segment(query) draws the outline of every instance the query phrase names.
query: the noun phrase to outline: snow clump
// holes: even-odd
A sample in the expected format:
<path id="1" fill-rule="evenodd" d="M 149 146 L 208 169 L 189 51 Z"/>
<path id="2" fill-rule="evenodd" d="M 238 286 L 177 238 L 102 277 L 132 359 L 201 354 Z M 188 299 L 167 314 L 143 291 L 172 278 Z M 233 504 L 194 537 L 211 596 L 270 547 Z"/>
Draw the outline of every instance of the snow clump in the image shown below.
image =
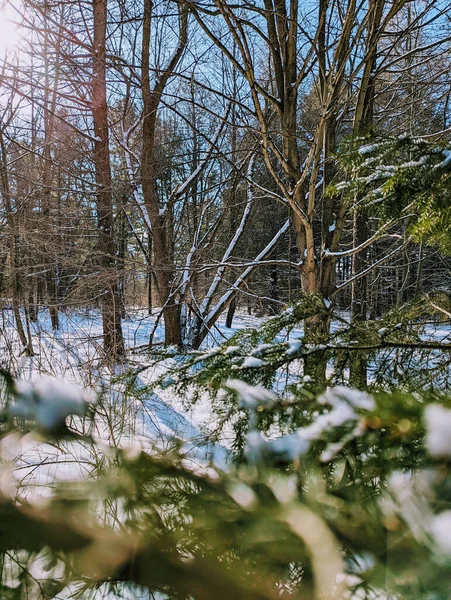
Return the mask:
<path id="1" fill-rule="evenodd" d="M 42 376 L 32 381 L 18 380 L 15 383 L 16 398 L 10 409 L 12 415 L 35 421 L 41 428 L 51 430 L 63 425 L 67 417 L 71 415 L 82 416 L 86 414 L 88 406 L 96 400 L 94 394 L 88 390 L 83 390 L 74 384 L 66 381 L 61 381 L 51 377 Z"/>
<path id="2" fill-rule="evenodd" d="M 243 368 L 259 368 L 266 365 L 267 363 L 260 359 L 250 356 L 245 359 L 245 360 L 242 365 Z"/>
<path id="3" fill-rule="evenodd" d="M 432 457 L 447 457 L 451 456 L 451 411 L 438 404 L 431 404 L 426 407 L 424 413 L 426 425 L 426 435 L 425 442 L 427 450 Z"/>
<path id="4" fill-rule="evenodd" d="M 318 415 L 311 425 L 299 428 L 294 432 L 275 439 L 265 439 L 260 432 L 252 428 L 247 436 L 246 453 L 250 462 L 257 462 L 263 458 L 284 462 L 297 460 L 308 452 L 313 441 L 321 439 L 331 434 L 341 433 L 340 439 L 328 444 L 322 453 L 320 458 L 321 462 L 329 462 L 334 459 L 338 452 L 351 440 L 362 435 L 365 430 L 365 419 L 357 413 L 355 409 L 370 411 L 375 409 L 375 403 L 373 397 L 366 393 L 355 389 L 340 386 L 329 389 L 318 398 L 319 405 L 327 405 L 331 407 L 329 411 Z M 242 401 L 242 407 L 254 409 L 258 405 L 257 400 L 248 401 Z M 266 393 L 271 393 L 261 388 L 257 388 L 238 382 L 252 390 L 258 389 Z M 343 432 L 339 431 L 346 426 L 347 430 Z M 243 392 L 239 392 L 241 397 L 243 398 Z"/>
<path id="5" fill-rule="evenodd" d="M 375 405 L 374 398 L 365 392 L 356 389 L 343 386 L 338 386 L 329 389 L 318 398 L 318 402 L 323 405 L 329 405 L 335 408 L 342 407 L 349 405 L 355 408 L 359 408 L 370 411 L 375 409 Z"/>
<path id="6" fill-rule="evenodd" d="M 224 355 L 230 355 L 238 353 L 241 349 L 240 346 L 230 346 L 226 348 L 224 352 Z"/>
<path id="7" fill-rule="evenodd" d="M 302 340 L 298 339 L 293 339 L 295 340 L 290 340 L 288 343 L 288 349 L 286 350 L 286 354 L 287 356 L 291 356 L 298 353 L 300 350 L 302 346 Z"/>
<path id="8" fill-rule="evenodd" d="M 234 379 L 228 379 L 225 384 L 226 387 L 236 392 L 240 398 L 240 407 L 247 409 L 254 410 L 259 407 L 266 408 L 271 408 L 277 401 L 276 395 L 272 392 L 260 386 L 252 386 L 240 380 Z"/>
<path id="9" fill-rule="evenodd" d="M 311 425 L 301 428 L 297 432 L 298 436 L 309 442 L 320 439 L 329 432 L 349 424 L 354 424 L 351 430 L 338 441 L 329 444 L 322 453 L 320 458 L 321 462 L 330 462 L 345 445 L 353 439 L 362 435 L 365 429 L 363 420 L 354 410 L 361 409 L 369 411 L 374 410 L 375 404 L 373 397 L 366 393 L 355 389 L 342 386 L 338 386 L 325 391 L 318 399 L 318 403 L 322 405 L 328 405 L 332 407 L 331 412 L 320 414 Z"/>
<path id="10" fill-rule="evenodd" d="M 434 541 L 439 551 L 447 556 L 451 556 L 451 510 L 446 510 L 433 517 L 430 526 L 430 530 Z"/>

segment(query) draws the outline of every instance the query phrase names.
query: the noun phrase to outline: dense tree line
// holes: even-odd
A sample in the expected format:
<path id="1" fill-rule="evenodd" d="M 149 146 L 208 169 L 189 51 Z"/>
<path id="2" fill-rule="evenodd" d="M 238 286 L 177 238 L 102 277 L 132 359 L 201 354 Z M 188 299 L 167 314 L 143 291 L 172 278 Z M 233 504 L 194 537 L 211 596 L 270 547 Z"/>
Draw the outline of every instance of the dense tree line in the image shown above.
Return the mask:
<path id="1" fill-rule="evenodd" d="M 339 185 L 354 175 L 353 167 L 336 159 L 345 141 L 357 136 L 363 145 L 374 136 L 426 136 L 426 140 L 447 142 L 449 125 L 449 31 L 446 2 L 417 2 L 374 0 L 364 3 L 321 0 L 316 7 L 296 2 L 229 3 L 163 2 L 123 3 L 94 1 L 90 4 L 27 1 L 4 5 L 19 34 L 15 47 L 6 48 L 2 61 L 1 89 L 2 305 L 12 307 L 22 345 L 29 354 L 34 351 L 28 325 L 42 308 L 49 310 L 53 328 L 58 329 L 58 311 L 77 306 L 101 307 L 104 326 L 104 351 L 114 361 L 125 355 L 120 321 L 129 304 L 160 308 L 165 327 L 165 344 L 197 348 L 224 311 L 230 325 L 236 306 L 272 315 L 303 293 L 321 295 L 328 306 L 351 310 L 354 322 L 362 322 L 447 281 L 450 267 L 443 249 L 431 248 L 409 235 L 409 215 L 389 216 L 369 210 L 356 188 L 351 197 Z M 306 333 L 313 338 L 327 334 L 330 319 L 313 317 L 306 321 Z M 309 366 L 319 377 L 325 365 Z"/>

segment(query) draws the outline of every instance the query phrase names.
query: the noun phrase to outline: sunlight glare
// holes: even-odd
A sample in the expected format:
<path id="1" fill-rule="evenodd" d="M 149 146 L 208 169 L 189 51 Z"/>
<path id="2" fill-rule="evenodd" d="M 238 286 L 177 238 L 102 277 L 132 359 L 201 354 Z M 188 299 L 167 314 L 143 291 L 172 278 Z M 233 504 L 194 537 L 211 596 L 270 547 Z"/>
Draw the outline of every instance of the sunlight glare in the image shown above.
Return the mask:
<path id="1" fill-rule="evenodd" d="M 16 50 L 22 37 L 17 23 L 18 13 L 10 3 L 3 3 L 0 6 L 0 58 Z"/>

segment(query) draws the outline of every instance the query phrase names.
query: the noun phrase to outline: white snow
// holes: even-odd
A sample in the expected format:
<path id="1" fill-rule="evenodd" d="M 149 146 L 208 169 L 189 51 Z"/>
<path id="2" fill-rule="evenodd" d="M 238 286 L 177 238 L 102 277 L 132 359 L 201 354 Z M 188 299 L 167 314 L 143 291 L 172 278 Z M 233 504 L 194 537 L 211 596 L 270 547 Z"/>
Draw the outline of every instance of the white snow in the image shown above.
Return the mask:
<path id="1" fill-rule="evenodd" d="M 176 383 L 176 379 L 172 376 L 171 375 L 167 375 L 161 380 L 161 384 L 160 384 L 163 389 L 165 389 Z"/>
<path id="2" fill-rule="evenodd" d="M 302 429 L 301 431 L 304 438 L 310 440 L 316 440 L 321 438 L 322 434 L 334 428 L 344 426 L 348 421 L 352 421 L 356 419 L 356 415 L 352 407 L 345 403 L 343 403 L 338 406 L 329 412 L 319 415 L 312 424 Z"/>
<path id="3" fill-rule="evenodd" d="M 271 350 L 273 348 L 273 344 L 267 343 L 263 343 L 265 344 L 259 344 L 252 352 L 252 356 L 258 356 L 267 351 L 267 350 Z"/>
<path id="4" fill-rule="evenodd" d="M 252 356 L 248 356 L 245 360 L 242 365 L 243 368 L 258 368 L 266 365 L 267 363 L 260 359 Z"/>
<path id="5" fill-rule="evenodd" d="M 428 161 L 428 156 L 421 156 L 419 160 L 415 161 L 414 160 L 403 163 L 400 167 L 401 168 L 415 168 L 420 166 L 424 166 Z"/>
<path id="6" fill-rule="evenodd" d="M 451 557 L 451 510 L 446 510 L 434 516 L 431 521 L 430 526 L 430 531 L 437 549 L 444 554 Z"/>
<path id="7" fill-rule="evenodd" d="M 225 387 L 236 392 L 240 398 L 240 403 L 243 408 L 254 410 L 259 407 L 270 408 L 277 402 L 277 398 L 274 393 L 260 386 L 253 386 L 237 379 L 228 379 L 225 384 Z"/>
<path id="8" fill-rule="evenodd" d="M 443 167 L 447 166 L 451 161 L 451 151 L 443 148 L 442 153 L 445 157 L 440 166 Z"/>
<path id="9" fill-rule="evenodd" d="M 356 389 L 343 386 L 337 386 L 324 392 L 318 399 L 319 404 L 327 404 L 333 407 L 338 408 L 347 404 L 351 405 L 352 407 L 359 408 L 370 411 L 375 409 L 375 405 L 374 398 L 367 393 Z"/>
<path id="10" fill-rule="evenodd" d="M 310 442 L 303 434 L 303 430 L 299 429 L 298 431 L 267 442 L 267 450 L 273 455 L 279 457 L 277 459 L 291 462 L 304 455 L 310 449 Z"/>
<path id="11" fill-rule="evenodd" d="M 237 481 L 229 485 L 227 490 L 229 494 L 235 501 L 238 504 L 245 509 L 250 509 L 254 507 L 258 500 L 255 494 L 252 489 L 243 482 Z"/>
<path id="12" fill-rule="evenodd" d="M 291 356 L 294 354 L 298 353 L 300 349 L 302 346 L 302 340 L 296 339 L 288 341 L 288 349 L 286 350 L 286 354 L 287 356 Z"/>
<path id="13" fill-rule="evenodd" d="M 240 347 L 238 346 L 230 346 L 226 348 L 224 352 L 224 355 L 230 355 L 238 353 L 240 351 Z"/>
<path id="14" fill-rule="evenodd" d="M 368 394 L 355 389 L 339 386 L 328 390 L 318 398 L 319 404 L 331 406 L 332 410 L 321 414 L 316 417 L 312 424 L 298 429 L 293 433 L 287 434 L 272 440 L 267 440 L 258 432 L 253 429 L 248 433 L 246 452 L 253 462 L 272 456 L 284 461 L 294 461 L 307 453 L 313 441 L 321 439 L 330 432 L 349 425 L 351 429 L 341 437 L 339 441 L 329 444 L 323 452 L 320 458 L 322 462 L 330 462 L 342 448 L 351 440 L 363 434 L 365 430 L 364 421 L 357 413 L 355 409 L 373 410 L 375 406 L 374 399 Z"/>
<path id="15" fill-rule="evenodd" d="M 265 448 L 268 443 L 268 441 L 264 439 L 260 431 L 253 429 L 248 433 L 246 440 L 245 453 L 250 463 L 256 464 L 260 463 L 264 456 L 265 452 Z"/>
<path id="16" fill-rule="evenodd" d="M 439 404 L 431 404 L 426 407 L 424 413 L 426 428 L 426 436 L 425 441 L 426 447 L 430 455 L 438 458 L 451 456 L 451 410 L 447 409 Z"/>
<path id="17" fill-rule="evenodd" d="M 95 395 L 88 390 L 83 390 L 72 383 L 65 381 L 60 381 L 54 378 L 43 376 L 31 381 L 19 380 L 15 382 L 15 389 L 17 396 L 10 409 L 11 414 L 35 421 L 41 428 L 52 429 L 63 424 L 68 416 L 73 415 L 85 416 L 89 404 L 95 401 Z"/>
<path id="18" fill-rule="evenodd" d="M 433 513 L 430 500 L 434 501 L 434 488 L 442 479 L 442 475 L 435 469 L 430 468 L 415 472 L 405 472 L 397 471 L 393 472 L 389 479 L 388 486 L 391 496 L 387 495 L 380 498 L 380 506 L 384 514 L 390 518 L 400 515 L 409 528 L 412 535 L 419 543 L 426 545 L 432 545 L 437 553 L 444 555 L 448 558 L 451 557 L 451 510 L 445 510 L 437 514 Z"/>
<path id="19" fill-rule="evenodd" d="M 203 361 L 216 356 L 221 353 L 221 348 L 219 347 L 212 347 L 214 348 L 210 348 L 207 352 L 202 354 L 195 359 L 195 363 Z"/>
<path id="20" fill-rule="evenodd" d="M 369 144 L 361 146 L 359 150 L 359 154 L 362 155 L 373 153 L 375 151 L 380 147 L 380 144 L 375 143 L 373 144 Z"/>

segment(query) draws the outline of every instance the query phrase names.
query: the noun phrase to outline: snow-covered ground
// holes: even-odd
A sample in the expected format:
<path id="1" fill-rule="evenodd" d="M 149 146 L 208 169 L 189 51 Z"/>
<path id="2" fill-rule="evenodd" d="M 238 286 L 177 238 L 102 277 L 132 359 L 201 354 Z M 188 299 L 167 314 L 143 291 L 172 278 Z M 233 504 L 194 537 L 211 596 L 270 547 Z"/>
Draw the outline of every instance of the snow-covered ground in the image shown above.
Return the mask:
<path id="1" fill-rule="evenodd" d="M 176 362 L 172 359 L 142 370 L 143 363 L 149 364 L 143 351 L 155 326 L 156 315 L 149 316 L 143 309 L 130 310 L 123 322 L 123 331 L 129 359 L 121 371 L 139 371 L 134 381 L 133 397 L 128 393 L 119 371 L 112 373 L 101 364 L 102 322 L 98 311 L 72 311 L 60 314 L 60 329 L 54 333 L 47 311 L 40 311 L 38 323 L 30 323 L 34 354 L 31 358 L 22 354 L 11 311 L 3 311 L 3 321 L 0 336 L 0 357 L 2 366 L 11 371 L 19 381 L 35 382 L 44 375 L 69 382 L 94 391 L 98 397 L 95 420 L 73 417 L 72 426 L 82 434 L 91 434 L 106 444 L 130 449 L 132 453 L 141 448 L 157 447 L 161 450 L 170 449 L 175 443 L 180 444 L 190 461 L 204 465 L 210 462 L 221 468 L 226 466 L 228 451 L 224 446 L 208 441 L 208 433 L 215 426 L 207 397 L 202 398 L 188 409 L 183 399 L 177 397 L 172 390 L 160 390 L 157 396 L 147 387 Z M 87 443 L 65 442 L 58 447 L 43 443 L 38 433 L 33 432 L 22 436 L 11 434 L 2 441 L 0 451 L 3 458 L 10 461 L 17 484 L 30 500 L 49 494 L 58 481 L 88 477 L 96 469 L 96 457 Z M 264 319 L 247 315 L 237 315 L 231 329 L 225 328 L 223 317 L 203 345 L 207 348 L 218 344 L 244 328 L 258 326 Z M 161 342 L 164 331 L 160 322 L 155 329 L 154 344 Z"/>
<path id="2" fill-rule="evenodd" d="M 53 332 L 47 310 L 40 311 L 38 323 L 30 323 L 34 356 L 28 357 L 22 354 L 11 310 L 2 311 L 3 322 L 0 331 L 0 358 L 3 367 L 12 371 L 16 378 L 23 381 L 33 381 L 44 375 L 62 379 L 94 391 L 98 397 L 95 420 L 73 417 L 73 426 L 82 434 L 90 434 L 109 445 L 131 448 L 130 452 L 136 452 L 139 447 L 148 448 L 154 446 L 161 450 L 170 449 L 175 443 L 180 444 L 190 460 L 205 464 L 212 461 L 218 467 L 226 467 L 228 453 L 226 437 L 222 444 L 209 442 L 209 434 L 217 426 L 208 395 L 201 395 L 197 402 L 189 405 L 170 388 L 153 392 L 147 388 L 168 369 L 177 364 L 174 358 L 153 365 L 144 351 L 152 331 L 154 344 L 161 343 L 164 332 L 162 322 L 156 325 L 157 313 L 149 316 L 144 309 L 129 309 L 123 324 L 123 331 L 128 353 L 128 360 L 121 371 L 136 372 L 132 393 L 128 392 L 120 372 L 112 373 L 101 364 L 102 324 L 99 311 L 73 310 L 60 314 L 60 330 Z M 29 494 L 49 494 L 54 483 L 63 479 L 86 477 L 96 468 L 96 460 L 88 444 L 66 443 L 59 448 L 42 443 L 33 432 L 22 437 L 13 434 L 2 441 L 1 453 L 11 460 L 16 478 Z M 261 326 L 266 318 L 237 313 L 231 329 L 225 327 L 225 314 L 221 318 L 203 344 L 204 350 L 216 346 L 244 328 Z M 424 331 L 424 339 L 448 341 L 451 336 L 451 327 L 428 325 Z M 291 331 L 289 348 L 294 348 L 303 334 L 301 327 Z M 336 331 L 343 323 L 334 322 L 331 330 Z M 277 341 L 285 341 L 282 332 Z M 285 373 L 283 385 L 287 382 Z"/>

